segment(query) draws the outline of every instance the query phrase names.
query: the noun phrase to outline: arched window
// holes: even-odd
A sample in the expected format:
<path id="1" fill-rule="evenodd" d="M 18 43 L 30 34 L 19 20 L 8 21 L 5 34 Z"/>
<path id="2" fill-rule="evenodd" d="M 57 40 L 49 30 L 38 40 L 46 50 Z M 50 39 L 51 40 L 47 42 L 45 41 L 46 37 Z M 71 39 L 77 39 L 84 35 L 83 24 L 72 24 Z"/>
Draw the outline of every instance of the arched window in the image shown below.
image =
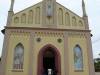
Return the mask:
<path id="1" fill-rule="evenodd" d="M 20 43 L 16 45 L 14 52 L 14 56 L 13 65 L 13 69 L 23 69 L 23 65 L 24 57 L 24 48 L 22 44 Z"/>
<path id="2" fill-rule="evenodd" d="M 28 19 L 28 23 L 31 24 L 33 23 L 33 11 L 31 9 L 29 12 Z"/>
<path id="3" fill-rule="evenodd" d="M 63 25 L 63 9 L 61 8 L 59 8 L 58 15 L 58 21 L 60 25 Z"/>
<path id="4" fill-rule="evenodd" d="M 40 7 L 37 7 L 35 13 L 36 13 L 35 18 L 35 22 L 36 24 L 40 24 Z"/>
<path id="5" fill-rule="evenodd" d="M 65 25 L 69 26 L 70 24 L 70 16 L 68 12 L 65 14 Z"/>
<path id="6" fill-rule="evenodd" d="M 83 26 L 83 24 L 81 20 L 79 22 L 79 26 Z"/>
<path id="7" fill-rule="evenodd" d="M 82 51 L 79 45 L 76 45 L 74 48 L 74 66 L 75 70 L 83 70 L 83 58 Z"/>
<path id="8" fill-rule="evenodd" d="M 77 22 L 75 17 L 72 17 L 72 24 L 73 26 L 77 26 Z"/>
<path id="9" fill-rule="evenodd" d="M 25 13 L 21 15 L 21 23 L 24 23 L 25 25 L 26 21 L 26 14 Z"/>
<path id="10" fill-rule="evenodd" d="M 19 23 L 19 17 L 15 17 L 14 20 L 15 25 L 16 24 Z"/>

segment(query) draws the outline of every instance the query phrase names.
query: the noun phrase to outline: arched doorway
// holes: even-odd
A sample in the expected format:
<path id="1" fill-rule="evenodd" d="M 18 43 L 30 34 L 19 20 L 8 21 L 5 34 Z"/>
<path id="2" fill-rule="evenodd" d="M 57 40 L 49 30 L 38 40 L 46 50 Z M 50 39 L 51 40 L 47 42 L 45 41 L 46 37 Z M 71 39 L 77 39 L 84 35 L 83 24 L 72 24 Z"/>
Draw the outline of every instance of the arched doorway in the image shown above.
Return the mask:
<path id="1" fill-rule="evenodd" d="M 57 48 L 50 44 L 49 44 L 45 46 L 40 50 L 38 57 L 38 67 L 37 74 L 40 75 L 48 75 L 48 70 L 52 69 L 51 70 L 52 75 L 61 75 L 61 59 L 59 51 L 58 52 Z"/>

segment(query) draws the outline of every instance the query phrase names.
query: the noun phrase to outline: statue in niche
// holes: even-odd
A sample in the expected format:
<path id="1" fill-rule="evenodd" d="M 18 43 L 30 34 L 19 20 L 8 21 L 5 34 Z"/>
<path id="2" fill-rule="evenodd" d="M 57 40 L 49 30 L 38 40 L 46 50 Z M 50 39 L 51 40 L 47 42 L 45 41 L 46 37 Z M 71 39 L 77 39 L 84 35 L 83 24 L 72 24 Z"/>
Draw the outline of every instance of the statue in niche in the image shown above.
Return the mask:
<path id="1" fill-rule="evenodd" d="M 53 7 L 52 0 L 48 0 L 47 3 L 46 12 L 48 17 L 52 17 L 53 13 Z"/>
<path id="2" fill-rule="evenodd" d="M 74 64 L 75 70 L 83 70 L 83 62 L 82 53 L 80 47 L 76 46 L 74 52 Z"/>

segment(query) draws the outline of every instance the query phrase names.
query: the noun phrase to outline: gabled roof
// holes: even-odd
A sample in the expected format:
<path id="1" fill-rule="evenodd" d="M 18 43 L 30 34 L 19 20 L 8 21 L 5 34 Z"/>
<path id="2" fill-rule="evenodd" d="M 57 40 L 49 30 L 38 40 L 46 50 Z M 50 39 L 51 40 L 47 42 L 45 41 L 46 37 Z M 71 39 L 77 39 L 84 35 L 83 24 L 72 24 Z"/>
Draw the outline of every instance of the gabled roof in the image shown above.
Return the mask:
<path id="1" fill-rule="evenodd" d="M 16 13 L 13 14 L 15 15 L 19 13 L 29 9 L 37 5 L 42 3 L 42 1 L 38 3 L 28 7 Z"/>
<path id="2" fill-rule="evenodd" d="M 39 4 L 42 4 L 42 1 L 36 4 L 26 8 L 14 14 L 15 15 L 26 10 L 30 9 L 35 6 Z M 57 4 L 63 7 L 69 11 L 70 12 L 77 16 L 77 17 L 82 18 L 82 17 L 72 11 L 66 7 L 61 4 L 57 2 L 56 1 Z"/>
<path id="3" fill-rule="evenodd" d="M 80 18 L 83 18 L 77 14 L 69 9 L 63 5 L 57 2 L 57 4 L 63 7 L 68 10 L 68 11 L 72 13 Z"/>

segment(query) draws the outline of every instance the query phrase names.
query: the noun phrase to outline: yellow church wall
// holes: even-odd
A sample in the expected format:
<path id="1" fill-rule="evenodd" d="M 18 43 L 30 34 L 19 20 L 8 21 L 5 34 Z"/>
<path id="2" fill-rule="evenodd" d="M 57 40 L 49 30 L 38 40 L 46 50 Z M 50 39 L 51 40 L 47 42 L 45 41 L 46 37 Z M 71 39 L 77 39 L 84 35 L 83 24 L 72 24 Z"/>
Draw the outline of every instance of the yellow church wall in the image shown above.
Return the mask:
<path id="1" fill-rule="evenodd" d="M 29 73 L 29 65 L 30 67 L 29 63 L 29 59 L 30 53 L 29 55 L 30 49 L 29 51 L 30 47 L 30 42 L 29 38 L 30 40 L 30 35 L 25 33 L 15 34 L 17 33 L 13 34 L 10 36 L 9 46 L 8 49 L 9 51 L 7 57 L 6 73 L 6 75 L 28 75 Z M 33 65 L 33 75 L 37 75 L 38 58 L 38 55 L 41 48 L 48 44 L 52 44 L 54 46 L 59 50 L 61 58 L 61 75 L 64 75 L 65 71 L 64 67 L 65 68 L 66 67 L 62 64 L 64 64 L 64 40 L 63 36 L 59 36 L 47 35 L 49 36 L 43 35 L 35 35 L 35 37 L 33 37 L 33 43 L 32 41 L 33 47 L 33 57 L 32 55 L 33 60 L 32 60 L 33 62 L 32 67 Z M 22 43 L 24 47 L 24 66 L 23 68 L 25 69 L 21 70 L 14 70 L 13 67 L 13 61 L 14 53 L 14 49 L 18 43 Z M 41 42 L 37 42 L 37 38 L 41 37 L 39 38 L 41 38 Z M 62 38 L 62 42 L 60 43 L 56 40 L 60 38 L 61 40 Z M 28 65 L 25 65 L 26 64 Z"/>
<path id="2" fill-rule="evenodd" d="M 56 47 L 59 51 L 61 55 L 61 72 L 62 74 L 60 75 L 64 75 L 64 70 L 65 72 L 64 68 L 64 64 L 63 66 L 64 62 L 64 43 L 63 42 L 65 41 L 63 41 L 60 43 L 57 42 L 57 39 L 60 38 L 63 40 L 63 37 L 51 36 L 35 36 L 34 41 L 34 50 L 33 48 L 34 52 L 34 60 L 35 60 L 33 64 L 34 65 L 33 68 L 34 68 L 33 71 L 34 75 L 37 75 L 37 70 L 38 60 L 38 56 L 39 52 L 41 49 L 42 48 L 46 45 L 49 44 L 51 44 Z M 37 42 L 36 39 L 40 37 L 41 38 L 41 42 Z"/>
<path id="3" fill-rule="evenodd" d="M 90 65 L 88 64 L 88 59 L 87 58 L 89 57 L 87 56 L 87 44 L 86 44 L 87 42 L 86 42 L 86 38 L 83 38 L 84 37 L 78 36 L 78 37 L 76 37 L 74 36 L 74 37 L 72 37 L 70 36 L 68 37 L 68 42 L 69 44 L 68 44 L 68 49 L 69 49 L 69 75 L 89 75 L 89 68 L 88 65 Z M 75 71 L 75 69 L 74 69 L 74 53 L 73 53 L 73 49 L 75 47 L 75 45 L 77 45 L 77 44 L 80 45 L 81 48 L 82 49 L 82 53 L 83 53 L 83 70 L 82 71 Z M 81 38 L 80 38 L 81 37 Z"/>
<path id="4" fill-rule="evenodd" d="M 39 52 L 45 45 L 50 44 L 54 46 L 59 50 L 61 58 L 61 75 L 65 75 L 65 71 L 68 70 L 68 74 L 71 75 L 89 75 L 88 58 L 87 46 L 86 42 L 87 44 L 87 38 L 85 37 L 85 33 L 84 35 L 80 35 L 76 32 L 75 34 L 71 34 L 71 33 L 70 31 L 67 35 L 69 36 L 64 36 L 64 32 L 60 31 L 56 32 L 58 31 L 52 32 L 54 31 L 45 30 L 47 31 L 43 30 L 44 31 L 40 30 L 33 30 L 32 33 L 34 33 L 30 38 L 30 33 L 24 33 L 24 32 L 22 33 L 12 32 L 10 35 L 9 43 L 8 48 L 7 60 L 6 69 L 6 74 L 4 75 L 28 75 L 30 71 L 29 70 L 30 66 L 29 61 L 30 63 L 30 51 L 32 51 L 33 55 L 31 55 L 32 57 L 31 62 L 32 60 L 32 64 L 31 65 L 33 69 L 32 70 L 33 75 L 37 75 L 38 61 L 38 56 Z M 24 47 L 24 69 L 22 70 L 14 70 L 13 67 L 13 61 L 14 53 L 14 49 L 18 43 L 22 43 Z M 75 71 L 74 68 L 74 56 L 73 49 L 77 44 L 80 45 L 81 49 L 82 49 L 83 57 L 83 70 L 81 71 Z M 67 44 L 68 50 L 66 54 L 65 52 L 67 51 L 64 51 L 66 47 L 65 48 L 64 44 L 66 45 Z M 60 39 L 58 38 L 62 39 L 62 43 L 61 41 L 60 43 L 56 40 Z M 39 42 L 38 43 L 37 38 L 41 38 L 41 41 Z M 30 43 L 33 47 L 32 48 L 34 49 L 30 50 Z M 68 40 L 66 44 L 65 44 L 65 40 L 63 39 L 68 39 Z M 66 57 L 65 57 L 68 53 L 68 58 Z M 23 71 L 21 72 L 15 72 L 17 71 Z M 65 58 L 67 58 L 66 61 L 65 61 Z M 67 63 L 66 62 L 67 61 L 69 63 Z M 67 65 L 66 67 L 66 63 L 67 64 Z"/>
<path id="5" fill-rule="evenodd" d="M 29 65 L 29 52 L 30 46 L 29 48 L 30 44 L 29 40 L 30 36 L 26 34 L 20 34 L 22 33 L 19 34 L 11 35 L 9 40 L 8 51 L 7 58 L 6 71 L 6 75 L 28 75 L 29 67 L 28 69 Z M 14 49 L 18 43 L 22 43 L 24 47 L 24 63 L 23 67 L 24 69 L 23 70 L 19 70 L 13 69 L 13 61 L 14 57 L 13 59 L 14 55 Z M 20 73 L 20 71 L 21 71 L 21 72 Z"/>

